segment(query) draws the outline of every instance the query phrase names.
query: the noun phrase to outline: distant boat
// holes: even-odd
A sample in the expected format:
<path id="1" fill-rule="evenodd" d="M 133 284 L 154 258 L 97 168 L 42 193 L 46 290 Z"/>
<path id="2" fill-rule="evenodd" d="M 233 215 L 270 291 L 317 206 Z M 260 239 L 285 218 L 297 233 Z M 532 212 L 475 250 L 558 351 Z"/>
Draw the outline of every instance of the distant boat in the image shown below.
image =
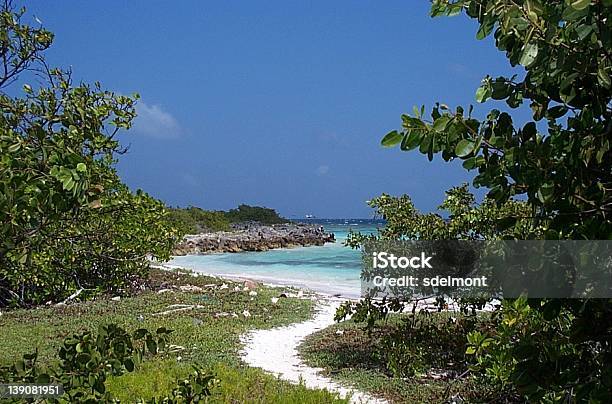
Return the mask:
<path id="1" fill-rule="evenodd" d="M 314 219 L 315 217 L 314 215 L 310 214 L 306 214 L 305 217 L 307 219 Z"/>

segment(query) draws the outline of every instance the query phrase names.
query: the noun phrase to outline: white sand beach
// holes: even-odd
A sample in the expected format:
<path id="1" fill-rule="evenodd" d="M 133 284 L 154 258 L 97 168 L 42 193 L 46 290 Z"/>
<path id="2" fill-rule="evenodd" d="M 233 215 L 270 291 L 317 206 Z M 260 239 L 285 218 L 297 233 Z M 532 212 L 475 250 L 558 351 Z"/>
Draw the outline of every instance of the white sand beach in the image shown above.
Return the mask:
<path id="1" fill-rule="evenodd" d="M 342 398 L 350 396 L 352 403 L 367 403 L 382 404 L 388 401 L 376 398 L 347 386 L 341 385 L 324 376 L 320 373 L 322 369 L 307 366 L 299 356 L 297 348 L 308 335 L 332 325 L 334 321 L 334 315 L 341 302 L 340 300 L 323 299 L 319 301 L 317 312 L 313 319 L 288 326 L 264 330 L 256 330 L 244 335 L 241 339 L 244 345 L 241 355 L 245 363 L 253 367 L 257 367 L 274 374 L 282 379 L 295 383 L 303 382 L 309 388 L 325 389 L 338 393 Z"/>

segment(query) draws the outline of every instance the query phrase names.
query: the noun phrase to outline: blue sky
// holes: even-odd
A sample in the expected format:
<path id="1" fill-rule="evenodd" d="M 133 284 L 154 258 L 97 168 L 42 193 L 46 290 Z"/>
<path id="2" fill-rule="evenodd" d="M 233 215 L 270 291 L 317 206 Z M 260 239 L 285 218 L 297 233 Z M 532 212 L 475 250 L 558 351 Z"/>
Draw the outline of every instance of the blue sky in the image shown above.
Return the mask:
<path id="1" fill-rule="evenodd" d="M 47 56 L 52 65 L 71 66 L 77 79 L 91 82 L 100 80 L 107 89 L 126 94 L 140 92 L 139 115 L 132 130 L 121 138 L 131 148 L 118 165 L 120 175 L 132 188 L 141 188 L 172 205 L 195 205 L 211 209 L 229 209 L 240 203 L 269 206 L 292 218 L 309 213 L 322 217 L 370 217 L 373 213 L 364 201 L 381 193 L 410 194 L 419 209 L 433 210 L 442 199 L 444 190 L 472 178 L 458 163 L 445 163 L 437 156 L 433 163 L 417 152 L 406 153 L 378 146 L 382 136 L 400 125 L 400 115 L 416 104 L 429 106 L 438 101 L 451 105 L 475 103 L 474 94 L 484 74 L 501 75 L 512 71 L 503 54 L 496 50 L 492 39 L 476 41 L 477 24 L 465 16 L 431 19 L 428 15 L 429 1 L 388 0 L 384 1 L 236 1 L 64 1 L 30 0 L 27 8 L 57 35 L 55 43 Z"/>

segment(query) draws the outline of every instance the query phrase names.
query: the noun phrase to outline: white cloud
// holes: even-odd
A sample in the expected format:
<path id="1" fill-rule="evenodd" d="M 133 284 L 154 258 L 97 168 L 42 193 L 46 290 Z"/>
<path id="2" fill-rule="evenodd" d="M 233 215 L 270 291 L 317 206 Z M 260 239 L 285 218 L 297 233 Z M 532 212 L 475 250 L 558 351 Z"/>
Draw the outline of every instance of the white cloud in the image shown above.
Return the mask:
<path id="1" fill-rule="evenodd" d="M 133 130 L 138 133 L 149 136 L 159 138 L 175 138 L 179 136 L 182 130 L 177 120 L 169 113 L 163 110 L 160 105 L 149 105 L 144 102 L 139 101 L 136 106 L 137 117 L 134 121 Z"/>
<path id="2" fill-rule="evenodd" d="M 201 186 L 201 184 L 198 178 L 192 174 L 188 173 L 183 173 L 181 176 L 181 180 L 188 186 L 194 188 Z"/>
<path id="3" fill-rule="evenodd" d="M 343 147 L 348 145 L 349 137 L 336 132 L 330 131 L 332 132 L 326 132 L 318 133 L 317 138 L 318 142 L 324 143 L 328 147 Z"/>
<path id="4" fill-rule="evenodd" d="M 320 176 L 326 175 L 329 171 L 329 166 L 327 165 L 320 165 L 316 170 L 316 174 Z"/>

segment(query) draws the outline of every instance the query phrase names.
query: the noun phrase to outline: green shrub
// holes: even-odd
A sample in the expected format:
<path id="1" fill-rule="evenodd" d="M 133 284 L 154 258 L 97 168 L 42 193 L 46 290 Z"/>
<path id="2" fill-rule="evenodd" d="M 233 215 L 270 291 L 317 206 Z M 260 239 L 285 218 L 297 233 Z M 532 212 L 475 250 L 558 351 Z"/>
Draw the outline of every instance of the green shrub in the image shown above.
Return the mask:
<path id="1" fill-rule="evenodd" d="M 289 221 L 282 217 L 273 209 L 256 206 L 250 206 L 245 204 L 241 204 L 236 209 L 232 209 L 225 213 L 225 215 L 230 222 L 235 223 L 254 221 L 267 225 L 285 223 Z"/>
<path id="2" fill-rule="evenodd" d="M 432 160 L 437 154 L 445 161 L 462 161 L 464 169 L 475 172 L 473 186 L 488 188 L 488 200 L 500 208 L 523 197 L 527 215 L 516 212 L 492 219 L 490 231 L 482 232 L 483 237 L 519 239 L 548 239 L 609 240 L 612 234 L 611 204 L 612 162 L 611 135 L 612 121 L 612 61 L 611 1 L 471 0 L 433 0 L 430 16 L 452 16 L 464 13 L 478 24 L 476 37 L 481 40 L 492 34 L 496 46 L 513 66 L 521 66 L 520 74 L 509 77 L 485 77 L 475 94 L 477 103 L 496 100 L 513 109 L 529 104 L 532 121 L 514 120 L 509 112 L 494 108 L 482 118 L 474 115 L 473 108 L 436 103 L 427 117 L 424 106 L 401 116 L 401 129 L 390 132 L 380 140 L 383 147 L 397 146 L 403 151 L 417 150 Z M 523 301 L 519 300 L 505 302 L 501 313 L 504 319 L 495 333 L 471 333 L 469 348 L 480 362 L 476 369 L 503 387 L 512 383 L 528 400 L 554 402 L 611 402 L 612 372 L 609 365 L 612 359 L 612 299 Z M 414 223 L 429 224 L 441 235 L 446 229 L 440 218 L 419 216 L 400 208 L 390 216 L 391 231 L 382 234 L 391 238 L 425 238 L 433 232 L 413 233 Z M 467 222 L 467 232 L 452 232 L 445 237 L 472 238 L 473 232 L 480 233 L 483 222 L 476 216 Z"/>
<path id="3" fill-rule="evenodd" d="M 0 8 L 1 54 L 7 66 L 0 75 L 0 306 L 30 305 L 62 299 L 79 289 L 106 290 L 128 286 L 130 281 L 143 275 L 148 267 L 148 258 L 167 259 L 178 234 L 164 219 L 166 214 L 162 203 L 141 192 L 132 193 L 120 180 L 114 168 L 116 156 L 124 150 L 115 138 L 117 131 L 129 129 L 135 114 L 134 106 L 138 96 L 126 97 L 102 90 L 101 85 L 73 84 L 69 72 L 47 67 L 42 53 L 51 46 L 53 34 L 43 28 L 32 28 L 22 22 L 25 10 L 14 11 L 10 2 L 3 2 Z M 8 88 L 11 84 L 29 82 L 37 85 L 24 84 L 21 97 L 13 97 L 20 92 Z"/>
<path id="4" fill-rule="evenodd" d="M 466 367 L 466 359 L 465 355 L 466 345 L 465 335 L 479 326 L 476 316 L 459 315 L 455 317 L 447 316 L 445 321 L 440 321 L 439 313 L 433 313 L 426 310 L 422 310 L 403 318 L 398 326 L 390 333 L 382 337 L 381 342 L 380 356 L 386 364 L 388 370 L 396 377 L 404 378 L 424 374 L 433 368 L 444 369 L 445 371 L 462 370 Z"/>
<path id="5" fill-rule="evenodd" d="M 57 398 L 45 398 L 44 401 L 52 403 L 57 402 L 85 403 L 104 402 L 111 403 L 116 401 L 106 387 L 107 380 L 110 376 L 119 377 L 134 370 L 148 356 L 165 354 L 168 336 L 172 331 L 160 327 L 154 334 L 145 329 L 138 329 L 132 335 L 114 324 L 100 327 L 97 336 L 89 332 L 66 338 L 59 351 L 59 365 L 42 368 L 36 364 L 37 354 L 24 355 L 24 359 L 11 366 L 0 367 L 0 382 L 5 383 L 23 383 L 58 384 L 62 386 L 64 394 Z M 217 381 L 213 375 L 195 366 L 188 379 L 181 378 L 168 396 L 160 398 L 153 398 L 148 401 L 152 403 L 161 402 L 169 403 L 184 402 L 196 402 L 210 395 Z M 142 401 L 137 398 L 132 398 L 133 402 Z M 21 401 L 15 398 L 15 402 Z"/>
<path id="6" fill-rule="evenodd" d="M 468 334 L 468 344 L 466 353 L 474 357 L 474 364 L 472 368 L 480 377 L 497 386 L 499 390 L 506 390 L 513 387 L 532 402 L 554 402 L 567 401 L 570 394 L 576 402 L 612 403 L 612 371 L 610 364 L 609 336 L 603 333 L 598 336 L 598 341 L 583 341 L 584 337 L 594 331 L 602 330 L 602 320 L 589 324 L 590 332 L 576 325 L 576 318 L 569 310 L 564 309 L 561 301 L 545 301 L 533 299 L 520 298 L 513 301 L 504 301 L 503 309 L 498 316 L 496 329 L 486 332 L 474 331 Z M 590 310 L 583 303 L 583 310 Z"/>
<path id="7" fill-rule="evenodd" d="M 174 208 L 170 209 L 169 219 L 172 224 L 186 234 L 196 234 L 204 232 L 226 231 L 231 230 L 231 223 L 257 222 L 266 225 L 285 223 L 288 221 L 283 218 L 273 209 L 242 204 L 238 208 L 227 211 L 208 211 L 198 207 L 178 208 Z"/>
<path id="8" fill-rule="evenodd" d="M 171 208 L 169 216 L 170 222 L 184 233 L 189 234 L 196 234 L 209 231 L 226 231 L 230 230 L 230 222 L 226 217 L 224 212 L 216 211 L 207 211 L 197 207 L 190 207 L 186 208 Z"/>

